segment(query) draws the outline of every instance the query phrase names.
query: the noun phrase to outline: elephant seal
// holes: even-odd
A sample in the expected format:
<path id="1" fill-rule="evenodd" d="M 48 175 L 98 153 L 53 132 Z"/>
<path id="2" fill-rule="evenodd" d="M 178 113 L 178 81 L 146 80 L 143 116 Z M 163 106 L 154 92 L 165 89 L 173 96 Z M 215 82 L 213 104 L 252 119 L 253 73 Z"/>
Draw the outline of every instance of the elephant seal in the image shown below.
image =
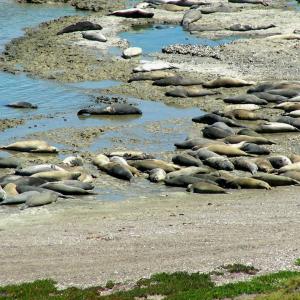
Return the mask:
<path id="1" fill-rule="evenodd" d="M 31 196 L 36 195 L 40 195 L 40 193 L 36 191 L 29 191 L 11 197 L 9 196 L 5 197 L 7 198 L 3 200 L 5 201 L 0 202 L 0 205 L 13 205 L 22 204 L 26 202 Z"/>
<path id="2" fill-rule="evenodd" d="M 1 203 L 1 202 L 6 200 L 7 199 L 7 195 L 6 191 L 3 190 L 1 186 L 0 187 L 0 205 Z"/>
<path id="3" fill-rule="evenodd" d="M 164 181 L 167 175 L 165 171 L 164 170 L 160 168 L 155 168 L 157 169 L 151 169 L 153 170 L 149 171 L 149 180 L 152 182 L 159 182 Z"/>
<path id="4" fill-rule="evenodd" d="M 260 4 L 264 6 L 268 6 L 269 5 L 269 1 L 265 0 L 228 0 L 228 2 L 233 3 L 239 3 L 254 4 Z"/>
<path id="5" fill-rule="evenodd" d="M 110 163 L 110 162 L 109 158 L 105 155 L 104 154 L 100 154 L 98 155 L 92 159 L 92 163 L 97 166 L 97 167 L 101 169 L 104 166 L 109 163 Z"/>
<path id="6" fill-rule="evenodd" d="M 39 186 L 22 185 L 18 185 L 16 188 L 18 193 L 23 194 L 21 193 L 29 192 L 33 191 L 38 192 L 40 193 L 49 192 L 49 189 L 43 188 Z M 75 198 L 69 195 L 64 195 L 58 192 L 52 191 L 53 193 L 57 194 L 58 197 L 65 198 Z"/>
<path id="7" fill-rule="evenodd" d="M 179 86 L 174 89 L 170 90 L 165 93 L 166 96 L 177 97 L 183 98 L 192 97 L 201 97 L 206 96 L 220 94 L 216 91 L 212 91 L 205 89 L 202 88 L 202 86 L 192 85 L 190 86 Z"/>
<path id="8" fill-rule="evenodd" d="M 289 132 L 293 132 L 298 131 L 300 130 L 291 125 L 283 123 L 275 122 L 267 122 L 258 126 L 255 130 L 256 132 L 261 133 L 274 133 Z"/>
<path id="9" fill-rule="evenodd" d="M 235 134 L 234 130 L 233 130 L 223 122 L 217 122 L 212 125 L 209 125 L 203 128 L 202 131 L 203 137 L 211 139 L 221 139 L 231 135 Z"/>
<path id="10" fill-rule="evenodd" d="M 196 174 L 206 174 L 210 172 L 210 171 L 208 168 L 204 167 L 197 167 L 192 166 L 184 168 L 183 169 L 171 172 L 168 173 L 167 176 L 169 178 L 181 176 L 192 176 Z"/>
<path id="11" fill-rule="evenodd" d="M 3 191 L 5 191 L 5 193 L 9 196 L 15 196 L 19 194 L 16 188 L 17 188 L 16 184 L 12 183 L 8 183 L 4 188 Z M 1 201 L 1 196 L 0 199 Z"/>
<path id="12" fill-rule="evenodd" d="M 294 154 L 293 153 L 290 157 L 290 159 L 292 162 L 293 163 L 300 162 L 300 155 Z"/>
<path id="13" fill-rule="evenodd" d="M 121 179 L 131 181 L 135 178 L 134 177 L 128 166 L 122 164 L 114 163 L 109 163 L 103 166 L 104 167 L 103 171 L 107 171 L 105 172 L 110 175 L 119 179 Z"/>
<path id="14" fill-rule="evenodd" d="M 95 194 L 95 193 L 89 190 L 83 189 L 79 187 L 68 185 L 64 183 L 60 182 L 49 182 L 39 186 L 42 188 L 43 188 L 64 194 L 65 195 L 88 195 Z"/>
<path id="15" fill-rule="evenodd" d="M 300 162 L 295 162 L 297 163 L 291 163 L 293 164 L 286 165 L 282 167 L 278 170 L 278 173 L 284 173 L 290 171 L 300 171 Z"/>
<path id="16" fill-rule="evenodd" d="M 242 146 L 240 149 L 248 153 L 248 154 L 259 155 L 266 155 L 270 154 L 270 150 L 266 148 L 259 145 L 252 143 L 248 143 L 248 142 L 243 145 Z"/>
<path id="17" fill-rule="evenodd" d="M 29 176 L 24 176 L 12 181 L 11 182 L 16 184 L 17 186 L 22 185 L 39 186 L 44 183 L 48 181 L 45 180 L 40 178 L 31 177 Z"/>
<path id="18" fill-rule="evenodd" d="M 154 158 L 153 155 L 140 151 L 125 150 L 123 151 L 115 151 L 107 153 L 105 154 L 109 157 L 118 156 L 118 157 L 122 157 L 127 160 L 137 160 L 152 159 Z"/>
<path id="19" fill-rule="evenodd" d="M 252 129 L 248 128 L 243 128 L 239 130 L 236 135 L 248 136 L 255 137 L 261 137 L 263 136 Z"/>
<path id="20" fill-rule="evenodd" d="M 253 143 L 259 145 L 271 145 L 276 143 L 274 142 L 273 142 L 263 137 L 257 136 L 238 135 L 232 135 L 224 138 L 223 141 L 226 143 L 235 144 L 244 141 L 248 143 Z"/>
<path id="21" fill-rule="evenodd" d="M 60 182 L 60 183 L 79 188 L 87 190 L 91 190 L 94 189 L 94 185 L 88 182 L 84 182 L 77 180 L 63 180 L 58 182 Z"/>
<path id="22" fill-rule="evenodd" d="M 207 88 L 219 88 L 223 87 L 227 88 L 236 87 L 240 87 L 254 85 L 255 83 L 256 82 L 241 80 L 243 79 L 239 79 L 228 77 L 222 77 L 217 79 L 209 81 L 204 83 L 203 86 Z"/>
<path id="23" fill-rule="evenodd" d="M 204 179 L 188 175 L 180 175 L 182 176 L 170 177 L 167 176 L 164 182 L 165 182 L 165 185 L 170 186 L 181 187 L 185 187 L 185 189 L 188 185 L 199 182 L 205 182 L 210 183 L 215 185 L 215 182 L 212 181 L 208 179 Z"/>
<path id="24" fill-rule="evenodd" d="M 222 3 L 219 5 L 215 5 L 201 8 L 200 6 L 199 10 L 200 10 L 202 14 L 210 14 L 219 12 L 228 13 L 235 11 L 228 6 Z"/>
<path id="25" fill-rule="evenodd" d="M 83 109 L 79 110 L 77 114 L 80 115 L 129 115 L 136 114 L 141 115 L 142 111 L 138 108 L 129 104 L 114 104 L 101 108 L 91 108 Z"/>
<path id="26" fill-rule="evenodd" d="M 300 172 L 298 171 L 288 171 L 286 172 L 281 174 L 281 176 L 283 176 L 288 177 L 297 181 L 300 182 Z"/>
<path id="27" fill-rule="evenodd" d="M 31 166 L 24 168 L 20 168 L 15 170 L 15 174 L 17 175 L 26 176 L 30 176 L 34 174 L 42 172 L 57 171 L 65 171 L 64 169 L 58 166 L 51 164 L 40 164 L 42 165 Z"/>
<path id="28" fill-rule="evenodd" d="M 0 149 L 10 150 L 23 152 L 40 153 L 57 153 L 58 149 L 54 147 L 49 145 L 47 142 L 39 140 L 28 140 L 26 141 L 21 141 L 10 144 L 9 145 L 0 147 Z"/>
<path id="29" fill-rule="evenodd" d="M 240 170 L 247 171 L 253 174 L 257 173 L 258 171 L 258 166 L 252 161 L 243 157 L 238 157 L 240 158 L 235 158 L 231 160 L 235 168 L 235 169 Z"/>
<path id="30" fill-rule="evenodd" d="M 261 180 L 266 182 L 271 186 L 275 186 L 273 187 L 279 186 L 283 186 L 299 184 L 300 182 L 294 179 L 288 177 L 272 174 L 260 173 L 252 176 L 253 178 Z"/>
<path id="31" fill-rule="evenodd" d="M 19 168 L 21 167 L 21 163 L 18 159 L 11 157 L 1 157 L 0 160 L 0 168 Z"/>
<path id="32" fill-rule="evenodd" d="M 226 117 L 233 118 L 239 120 L 247 120 L 251 121 L 262 120 L 270 121 L 268 120 L 270 119 L 263 115 L 260 115 L 252 111 L 239 109 L 235 109 L 237 110 L 230 111 L 225 113 L 224 116 Z"/>
<path id="33" fill-rule="evenodd" d="M 225 29 L 227 29 L 231 31 L 243 31 L 260 30 L 264 30 L 276 27 L 274 24 L 264 25 L 257 26 L 253 25 L 245 24 L 235 24 Z"/>
<path id="34" fill-rule="evenodd" d="M 191 184 L 188 186 L 187 191 L 194 193 L 207 194 L 222 194 L 227 193 L 226 190 L 214 184 L 209 183 L 205 182 L 196 182 L 198 183 Z"/>
<path id="35" fill-rule="evenodd" d="M 254 92 L 256 93 L 252 93 L 257 97 L 263 99 L 267 101 L 269 102 L 267 103 L 280 103 L 285 101 L 289 98 L 279 95 L 277 95 L 271 94 L 267 92 Z"/>
<path id="36" fill-rule="evenodd" d="M 259 171 L 267 173 L 273 172 L 274 170 L 273 166 L 272 165 L 268 159 L 264 158 L 257 158 L 253 160 L 254 162 L 257 166 Z"/>
<path id="37" fill-rule="evenodd" d="M 203 160 L 207 159 L 211 157 L 220 157 L 220 155 L 213 152 L 204 148 L 200 148 L 200 149 L 194 151 L 192 150 L 188 152 L 188 154 L 193 156 L 201 160 Z"/>
<path id="38" fill-rule="evenodd" d="M 284 115 L 289 116 L 295 118 L 300 117 L 300 110 L 295 110 L 293 111 L 292 111 L 288 113 L 287 113 Z"/>
<path id="39" fill-rule="evenodd" d="M 202 16 L 201 10 L 197 9 L 190 9 L 185 12 L 181 22 L 182 27 L 186 29 L 188 28 L 190 24 L 199 20 L 203 17 Z"/>
<path id="40" fill-rule="evenodd" d="M 116 156 L 114 156 L 110 158 L 110 162 L 113 162 L 121 164 L 128 165 L 127 161 L 122 157 Z"/>
<path id="41" fill-rule="evenodd" d="M 296 89 L 280 89 L 268 90 L 268 93 L 272 94 L 277 95 L 283 96 L 288 98 L 292 98 L 296 97 L 300 95 L 300 88 Z"/>
<path id="42" fill-rule="evenodd" d="M 220 156 L 221 157 L 212 157 L 208 158 L 203 162 L 207 165 L 215 169 L 219 170 L 223 170 L 230 171 L 234 170 L 234 166 L 230 160 L 228 158 Z"/>
<path id="43" fill-rule="evenodd" d="M 287 165 L 291 165 L 292 164 L 291 160 L 287 157 L 282 155 L 275 155 L 277 156 L 272 156 L 267 158 L 275 169 L 279 169 Z"/>
<path id="44" fill-rule="evenodd" d="M 212 141 L 208 139 L 204 138 L 197 138 L 193 139 L 188 139 L 182 142 L 175 143 L 174 145 L 179 149 L 191 149 L 195 147 L 195 146 L 199 146 L 200 148 L 213 144 L 224 144 L 224 143 L 216 141 Z"/>
<path id="45" fill-rule="evenodd" d="M 174 73 L 166 71 L 159 71 L 159 70 L 157 71 L 148 72 L 142 73 L 135 73 L 128 81 L 129 83 L 135 81 L 143 81 L 150 80 L 155 81 L 160 80 L 165 78 L 176 77 L 176 76 Z"/>
<path id="46" fill-rule="evenodd" d="M 208 113 L 197 117 L 195 117 L 191 120 L 196 123 L 201 123 L 205 124 L 212 125 L 217 122 L 222 122 L 229 126 L 234 127 L 241 127 L 243 126 L 230 119 L 226 117 L 224 117 L 214 113 Z"/>
<path id="47" fill-rule="evenodd" d="M 253 178 L 243 177 L 238 177 L 232 180 L 232 182 L 236 184 L 241 188 L 250 189 L 263 189 L 270 190 L 271 188 L 271 187 L 267 182 Z"/>
<path id="48" fill-rule="evenodd" d="M 87 21 L 81 21 L 74 24 L 67 26 L 57 33 L 57 35 L 60 35 L 66 33 L 70 33 L 80 31 L 97 30 L 101 30 L 102 28 L 103 27 L 98 24 L 97 24 Z"/>
<path id="49" fill-rule="evenodd" d="M 216 153 L 221 155 L 232 156 L 251 156 L 251 155 L 235 147 L 227 145 L 214 144 L 206 147 L 205 148 Z"/>
<path id="50" fill-rule="evenodd" d="M 16 175 L 3 175 L 5 176 L 1 176 L 0 179 L 0 186 L 4 186 L 9 183 L 13 183 L 17 180 L 22 178 L 22 176 Z"/>
<path id="51" fill-rule="evenodd" d="M 110 15 L 127 18 L 153 18 L 154 14 L 155 13 L 145 11 L 145 10 L 137 8 L 128 8 L 130 9 L 118 10 L 113 12 L 107 15 Z"/>
<path id="52" fill-rule="evenodd" d="M 261 107 L 259 105 L 253 104 L 232 104 L 230 105 L 226 105 L 223 110 L 224 110 L 224 113 L 234 110 L 239 109 L 247 110 L 252 111 L 259 110 Z"/>
<path id="53" fill-rule="evenodd" d="M 53 203 L 57 201 L 58 197 L 55 193 L 49 192 L 46 192 L 42 193 L 36 194 L 29 196 L 24 205 L 22 208 L 22 209 L 27 208 L 41 206 L 47 205 Z"/>
<path id="54" fill-rule="evenodd" d="M 148 159 L 144 160 L 140 160 L 128 161 L 129 165 L 134 167 L 141 171 L 150 171 L 153 169 L 159 168 L 163 169 L 166 173 L 172 172 L 180 169 L 180 167 L 174 164 L 168 163 L 161 160 L 153 159 Z"/>
<path id="55" fill-rule="evenodd" d="M 143 51 L 142 48 L 138 47 L 130 47 L 126 49 L 125 49 L 122 54 L 122 57 L 126 59 L 130 59 L 130 58 L 139 56 L 141 55 Z"/>
<path id="56" fill-rule="evenodd" d="M 246 95 L 241 95 L 229 97 L 227 97 L 224 99 L 222 100 L 226 103 L 239 104 L 250 104 L 263 105 L 267 105 L 268 103 L 266 100 L 259 98 L 252 94 L 244 94 Z"/>
<path id="57" fill-rule="evenodd" d="M 248 89 L 247 93 L 266 92 L 268 92 L 268 94 L 270 90 L 287 89 L 296 89 L 300 88 L 300 82 L 298 81 L 288 82 L 290 81 L 284 81 L 275 83 L 269 82 L 265 82 L 257 85 Z"/>
<path id="58" fill-rule="evenodd" d="M 71 167 L 80 166 L 82 166 L 84 162 L 82 157 L 81 157 L 78 155 L 74 156 L 71 156 L 67 157 L 63 160 L 63 164 L 64 164 Z"/>
<path id="59" fill-rule="evenodd" d="M 22 101 L 19 102 L 15 102 L 7 104 L 5 106 L 13 108 L 32 109 L 37 109 L 38 107 L 38 106 L 28 102 Z"/>
<path id="60" fill-rule="evenodd" d="M 170 77 L 169 77 L 157 80 L 154 81 L 153 85 L 162 86 L 189 86 L 200 85 L 204 82 L 202 80 L 198 79 L 193 79 L 180 76 L 172 76 Z"/>
<path id="61" fill-rule="evenodd" d="M 31 177 L 36 178 L 43 179 L 47 181 L 56 181 L 73 179 L 77 179 L 80 177 L 81 173 L 82 172 L 71 172 L 67 171 L 63 170 L 65 171 L 49 171 L 36 173 L 32 175 L 31 176 Z"/>
<path id="62" fill-rule="evenodd" d="M 98 32 L 83 32 L 82 35 L 83 38 L 88 40 L 100 42 L 107 42 L 107 39 L 102 33 Z"/>
<path id="63" fill-rule="evenodd" d="M 203 166 L 203 165 L 202 161 L 186 153 L 182 154 L 179 154 L 172 157 L 172 162 L 178 165 L 185 166 L 194 166 L 199 167 Z"/>
<path id="64" fill-rule="evenodd" d="M 172 69 L 177 69 L 173 65 L 167 62 L 159 61 L 155 61 L 153 62 L 145 62 L 142 64 L 138 66 L 133 69 L 133 72 L 147 72 L 163 70 Z"/>
<path id="65" fill-rule="evenodd" d="M 294 110 L 299 110 L 300 108 L 300 103 L 296 102 L 291 102 L 287 101 L 289 102 L 283 102 L 275 106 L 274 108 L 278 109 L 282 109 L 286 112 L 290 112 Z"/>

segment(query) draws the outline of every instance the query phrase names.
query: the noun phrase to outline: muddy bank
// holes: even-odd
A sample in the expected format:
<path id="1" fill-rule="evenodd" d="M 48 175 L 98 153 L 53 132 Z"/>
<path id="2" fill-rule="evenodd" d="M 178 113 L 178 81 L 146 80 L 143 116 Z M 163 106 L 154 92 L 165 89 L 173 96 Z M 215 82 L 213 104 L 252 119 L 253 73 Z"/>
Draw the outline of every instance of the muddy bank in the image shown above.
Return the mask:
<path id="1" fill-rule="evenodd" d="M 80 286 L 101 285 L 110 280 L 117 282 L 131 282 L 143 277 L 147 277 L 154 273 L 164 271 L 171 272 L 175 271 L 206 272 L 228 263 L 239 263 L 250 264 L 261 270 L 259 274 L 286 269 L 300 269 L 292 264 L 299 255 L 299 202 L 293 188 L 279 188 L 269 192 L 259 191 L 252 193 L 245 191 L 236 192 L 230 195 L 214 196 L 189 195 L 182 193 L 169 195 L 165 193 L 154 198 L 144 200 L 138 195 L 130 200 L 119 203 L 115 203 L 68 200 L 63 200 L 56 205 L 8 214 L 9 208 L 1 213 L 0 229 L 3 242 L 1 257 L 2 264 L 0 278 L 0 284 L 5 284 L 35 280 L 39 278 L 54 278 L 62 286 Z"/>

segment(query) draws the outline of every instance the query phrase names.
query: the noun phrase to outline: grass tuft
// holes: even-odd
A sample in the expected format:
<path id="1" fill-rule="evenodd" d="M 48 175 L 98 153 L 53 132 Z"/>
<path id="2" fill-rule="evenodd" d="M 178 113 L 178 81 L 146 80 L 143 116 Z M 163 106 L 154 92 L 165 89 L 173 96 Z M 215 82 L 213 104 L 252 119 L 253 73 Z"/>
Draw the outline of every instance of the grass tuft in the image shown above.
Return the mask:
<path id="1" fill-rule="evenodd" d="M 230 264 L 221 266 L 221 267 L 230 273 L 243 273 L 251 275 L 255 275 L 259 270 L 252 266 L 242 265 L 244 264 L 240 264 L 234 263 L 236 264 Z"/>

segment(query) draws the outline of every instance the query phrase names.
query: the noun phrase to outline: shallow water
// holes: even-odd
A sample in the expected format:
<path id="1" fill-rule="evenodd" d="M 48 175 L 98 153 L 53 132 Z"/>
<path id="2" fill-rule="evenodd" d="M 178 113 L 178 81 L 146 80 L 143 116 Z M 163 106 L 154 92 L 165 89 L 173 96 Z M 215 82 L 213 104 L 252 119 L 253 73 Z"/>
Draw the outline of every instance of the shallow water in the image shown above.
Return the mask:
<path id="1" fill-rule="evenodd" d="M 72 15 L 82 15 L 86 12 L 79 11 L 68 5 L 59 4 L 51 5 L 47 5 L 45 4 L 41 6 L 40 5 L 24 4 L 16 4 L 14 0 L 0 0 L 0 26 L 1 30 L 0 39 L 0 51 L 3 51 L 4 45 L 12 39 L 23 35 L 23 29 L 27 27 L 33 27 L 37 25 L 42 22 L 58 18 L 63 16 Z"/>
<path id="2" fill-rule="evenodd" d="M 160 52 L 162 48 L 163 48 L 172 44 L 187 44 L 209 46 L 214 47 L 230 43 L 240 38 L 239 36 L 234 36 L 218 39 L 210 39 L 198 37 L 192 35 L 188 32 L 184 30 L 181 26 L 159 25 L 147 26 L 148 27 L 143 26 L 135 27 L 132 32 L 125 32 L 120 34 L 120 37 L 129 41 L 130 45 L 136 47 L 141 47 L 144 53 L 148 54 L 152 52 Z"/>
<path id="3" fill-rule="evenodd" d="M 77 117 L 77 110 L 94 104 L 94 97 L 101 94 L 100 90 L 123 83 L 107 79 L 101 82 L 82 82 L 70 84 L 65 84 L 49 80 L 43 80 L 20 74 L 16 75 L 0 72 L 0 118 L 18 118 L 27 120 L 25 124 L 2 132 L 0 136 L 0 145 L 6 144 L 12 141 L 22 139 L 29 135 L 49 130 L 66 128 L 105 127 L 118 128 L 114 130 L 107 130 L 89 146 L 80 148 L 81 151 L 103 151 L 107 149 L 136 149 L 157 154 L 174 150 L 174 142 L 185 138 L 186 127 L 191 125 L 191 118 L 202 113 L 199 109 L 185 109 L 169 106 L 159 102 L 145 101 L 133 98 L 128 98 L 128 102 L 137 105 L 143 112 L 142 116 L 119 117 L 115 116 L 107 117 Z M 67 15 L 83 14 L 71 7 L 63 5 L 38 5 L 20 4 L 7 0 L 0 0 L 0 51 L 4 49 L 4 45 L 10 40 L 23 34 L 23 28 L 35 26 L 44 21 Z M 115 201 L 138 195 L 142 196 L 148 193 L 161 193 L 169 190 L 164 186 L 151 184 L 145 179 L 139 179 L 134 183 L 121 182 L 108 177 L 108 185 L 98 188 L 99 195 L 96 199 Z M 18 101 L 27 101 L 38 105 L 38 110 L 30 110 L 7 108 L 6 104 Z M 153 37 L 157 35 L 160 40 L 162 34 L 179 28 L 166 28 L 160 30 L 146 29 L 146 35 L 150 30 Z M 50 143 L 62 150 L 72 150 L 68 144 L 59 144 L 50 139 Z M 133 33 L 134 41 L 145 43 L 143 35 Z M 146 48 L 145 51 L 156 51 L 155 48 Z M 74 138 L 66 132 L 66 138 L 70 139 Z M 10 153 L 2 151 L 0 155 L 5 156 Z M 62 159 L 65 154 L 60 155 Z M 155 47 L 159 47 L 158 42 Z"/>

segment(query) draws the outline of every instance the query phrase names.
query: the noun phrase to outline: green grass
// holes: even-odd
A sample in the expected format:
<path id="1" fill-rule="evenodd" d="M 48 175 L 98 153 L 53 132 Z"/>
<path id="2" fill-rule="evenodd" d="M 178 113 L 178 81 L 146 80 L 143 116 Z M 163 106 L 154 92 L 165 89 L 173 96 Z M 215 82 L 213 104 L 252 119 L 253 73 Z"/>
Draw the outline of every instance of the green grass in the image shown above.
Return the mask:
<path id="1" fill-rule="evenodd" d="M 296 266 L 300 266 L 300 258 L 299 258 L 295 260 L 295 264 Z"/>
<path id="2" fill-rule="evenodd" d="M 244 264 L 239 264 L 235 263 L 237 264 L 232 264 L 224 265 L 220 268 L 224 269 L 230 273 L 243 273 L 251 275 L 255 275 L 259 270 L 252 266 L 242 265 Z"/>
<path id="3" fill-rule="evenodd" d="M 163 295 L 168 300 L 208 300 L 229 298 L 230 299 L 242 295 L 247 295 L 254 294 L 260 300 L 300 300 L 300 272 L 283 271 L 276 273 L 262 276 L 254 277 L 249 281 L 226 284 L 221 286 L 217 286 L 212 282 L 209 274 L 177 272 L 171 274 L 163 273 L 153 275 L 150 279 L 142 279 L 137 282 L 134 289 L 127 291 L 122 291 L 106 296 L 101 296 L 102 287 L 95 287 L 86 289 L 70 288 L 60 291 L 56 289 L 55 282 L 51 280 L 41 280 L 26 284 L 5 286 L 0 288 L 0 300 L 7 300 L 110 300 L 132 300 L 150 295 Z M 113 285 L 109 283 L 109 288 Z"/>

